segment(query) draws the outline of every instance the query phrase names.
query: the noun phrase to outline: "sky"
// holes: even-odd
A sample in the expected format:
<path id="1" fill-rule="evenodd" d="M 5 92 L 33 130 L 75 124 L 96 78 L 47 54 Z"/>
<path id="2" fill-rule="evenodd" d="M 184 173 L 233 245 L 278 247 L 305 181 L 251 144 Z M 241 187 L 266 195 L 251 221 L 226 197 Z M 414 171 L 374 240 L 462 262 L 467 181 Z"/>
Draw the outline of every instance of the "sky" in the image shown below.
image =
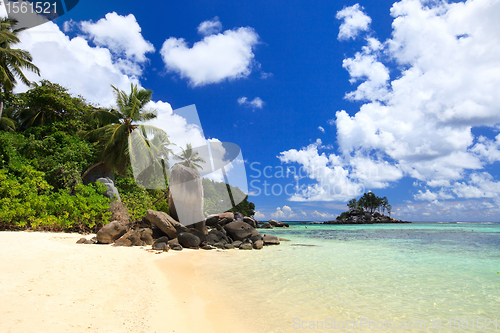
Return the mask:
<path id="1" fill-rule="evenodd" d="M 191 129 L 195 141 L 230 142 L 240 146 L 250 200 L 256 204 L 256 219 L 326 221 L 347 209 L 346 202 L 368 191 L 387 197 L 392 206 L 392 217 L 411 221 L 500 221 L 500 19 L 500 0 L 472 0 L 460 2 L 405 0 L 401 1 L 210 1 L 154 2 L 81 0 L 70 12 L 50 22 L 22 32 L 20 47 L 30 51 L 42 77 L 30 76 L 31 80 L 47 79 L 67 87 L 72 94 L 81 95 L 90 102 L 107 107 L 114 102 L 112 85 L 127 91 L 132 83 L 153 91 L 153 107 L 169 128 L 166 133 L 180 141 Z M 199 119 L 198 126 L 184 122 L 172 111 L 195 104 Z M 178 133 L 172 124 L 184 129 Z M 17 92 L 28 89 L 20 85 Z"/>

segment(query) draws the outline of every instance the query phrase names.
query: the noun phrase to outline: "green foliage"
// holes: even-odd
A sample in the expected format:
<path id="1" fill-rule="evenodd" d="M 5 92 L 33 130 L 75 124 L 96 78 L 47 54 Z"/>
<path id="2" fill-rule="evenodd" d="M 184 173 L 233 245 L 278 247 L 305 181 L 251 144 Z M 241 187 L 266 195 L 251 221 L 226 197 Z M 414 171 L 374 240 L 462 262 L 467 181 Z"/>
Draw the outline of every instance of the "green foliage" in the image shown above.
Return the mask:
<path id="1" fill-rule="evenodd" d="M 243 201 L 231 209 L 227 210 L 227 208 L 232 206 L 230 200 L 226 183 L 222 182 L 218 182 L 208 179 L 203 179 L 202 182 L 204 190 L 204 211 L 205 215 L 216 214 L 226 211 L 237 211 L 241 213 L 245 216 L 253 216 L 255 213 L 255 205 L 247 200 L 249 198 L 237 187 L 230 186 L 230 190 L 233 195 L 240 198 L 245 197 Z"/>
<path id="2" fill-rule="evenodd" d="M 116 184 L 115 184 L 119 191 L 122 203 L 126 206 L 129 214 L 130 220 L 134 221 L 138 219 L 145 215 L 148 209 L 154 209 L 152 205 L 153 201 L 147 190 L 138 186 L 135 182 L 133 177 L 129 176 L 127 177 L 117 177 L 116 180 Z"/>
<path id="3" fill-rule="evenodd" d="M 349 213 L 347 212 L 342 212 L 337 218 L 337 220 L 339 220 L 347 218 L 349 215 Z"/>
<path id="4" fill-rule="evenodd" d="M 103 184 L 92 184 L 91 186 L 77 185 L 75 189 L 75 194 L 71 195 L 68 190 L 62 189 L 53 193 L 52 188 L 44 179 L 45 174 L 28 165 L 22 168 L 18 177 L 4 169 L 0 170 L 0 229 L 24 228 L 58 230 L 88 231 L 107 223 L 110 215 L 107 211 L 110 201 L 101 194 L 106 191 Z"/>
<path id="5" fill-rule="evenodd" d="M 382 214 L 387 210 L 390 216 L 390 214 L 392 207 L 389 203 L 387 197 L 380 197 L 376 196 L 373 192 L 367 192 L 369 193 L 364 193 L 362 197 L 358 200 L 354 199 L 356 198 L 350 200 L 347 205 L 350 211 L 355 210 L 361 210 L 361 211 L 365 210 L 370 214 L 366 214 L 372 216 L 371 215 L 375 213 L 375 216 Z M 376 214 L 376 210 L 380 211 Z"/>

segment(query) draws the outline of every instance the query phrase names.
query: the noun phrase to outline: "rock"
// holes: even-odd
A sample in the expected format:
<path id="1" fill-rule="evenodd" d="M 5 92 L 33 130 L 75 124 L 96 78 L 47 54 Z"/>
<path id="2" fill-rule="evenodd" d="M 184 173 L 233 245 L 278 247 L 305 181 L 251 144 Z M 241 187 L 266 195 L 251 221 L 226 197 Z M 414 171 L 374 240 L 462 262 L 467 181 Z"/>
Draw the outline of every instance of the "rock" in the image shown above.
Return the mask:
<path id="1" fill-rule="evenodd" d="M 224 228 L 230 237 L 234 240 L 242 240 L 252 235 L 252 233 L 255 229 L 253 227 L 246 223 L 241 221 L 236 221 L 228 223 L 224 227 Z"/>
<path id="2" fill-rule="evenodd" d="M 91 240 L 87 240 L 83 243 L 86 244 L 96 244 L 97 241 L 94 241 L 92 238 Z"/>
<path id="3" fill-rule="evenodd" d="M 171 240 L 166 236 L 163 236 L 159 238 L 154 241 L 154 244 L 162 242 L 167 243 Z"/>
<path id="4" fill-rule="evenodd" d="M 263 241 L 265 245 L 279 245 L 280 243 L 279 238 L 277 236 L 265 234 L 263 238 Z"/>
<path id="5" fill-rule="evenodd" d="M 166 252 L 168 252 L 168 251 L 170 248 L 168 244 L 164 242 L 161 242 L 153 244 L 152 249 L 154 250 L 158 250 Z"/>
<path id="6" fill-rule="evenodd" d="M 236 247 L 232 244 L 225 244 L 224 247 L 224 249 L 233 249 Z"/>
<path id="7" fill-rule="evenodd" d="M 271 226 L 276 227 L 289 227 L 289 224 L 274 220 L 269 220 L 268 222 Z"/>
<path id="8" fill-rule="evenodd" d="M 253 249 L 252 244 L 248 243 L 244 243 L 240 245 L 239 248 L 241 250 L 251 250 Z"/>
<path id="9" fill-rule="evenodd" d="M 114 242 L 114 245 L 117 246 L 132 246 L 132 241 L 128 238 L 129 234 L 127 233 Z"/>
<path id="10" fill-rule="evenodd" d="M 232 222 L 235 218 L 234 213 L 232 212 L 224 212 L 226 213 L 222 213 L 218 214 L 219 220 L 222 220 L 223 218 L 227 218 L 231 220 Z"/>
<path id="11" fill-rule="evenodd" d="M 216 226 L 214 225 L 218 224 L 219 220 L 218 214 L 213 214 L 207 217 L 205 222 L 206 224 L 206 226 Z"/>
<path id="12" fill-rule="evenodd" d="M 88 240 L 85 238 L 81 238 L 75 243 L 79 244 L 83 244 Z"/>
<path id="13" fill-rule="evenodd" d="M 289 239 L 285 239 L 285 238 L 278 237 L 279 241 L 291 241 Z"/>
<path id="14" fill-rule="evenodd" d="M 117 201 L 121 201 L 120 196 L 118 190 L 115 186 L 113 179 L 110 177 L 104 177 L 96 179 L 96 182 L 99 182 L 105 185 L 107 190 L 106 191 L 105 196 L 112 199 L 116 199 Z"/>
<path id="15" fill-rule="evenodd" d="M 255 219 L 248 217 L 243 217 L 243 222 L 244 222 L 250 225 L 255 228 L 257 228 L 258 223 L 257 222 Z"/>
<path id="16" fill-rule="evenodd" d="M 258 225 L 258 228 L 269 229 L 273 229 L 273 226 L 269 223 L 262 223 Z"/>
<path id="17" fill-rule="evenodd" d="M 179 244 L 187 248 L 197 248 L 200 246 L 201 242 L 200 238 L 195 235 L 191 233 L 185 232 L 179 234 L 177 238 L 178 238 Z"/>
<path id="18" fill-rule="evenodd" d="M 206 250 L 212 250 L 216 248 L 214 247 L 213 247 L 210 245 L 205 245 L 201 247 L 201 249 Z"/>
<path id="19" fill-rule="evenodd" d="M 179 244 L 180 246 L 178 239 L 179 238 L 174 238 L 176 239 L 169 240 L 167 243 L 171 246 L 174 244 Z"/>
<path id="20" fill-rule="evenodd" d="M 152 245 L 154 242 L 152 229 L 148 228 L 141 228 L 140 231 L 140 239 L 147 245 Z"/>
<path id="21" fill-rule="evenodd" d="M 240 241 L 235 241 L 232 243 L 233 247 L 238 248 L 239 248 L 239 246 L 244 242 Z"/>
<path id="22" fill-rule="evenodd" d="M 169 184 L 169 191 L 168 200 L 170 215 L 185 226 L 195 224 L 201 223 L 203 224 L 196 227 L 199 231 L 204 232 L 205 218 L 203 212 L 203 188 L 201 175 L 197 170 L 186 167 L 180 164 L 175 164 L 172 169 Z"/>
<path id="23" fill-rule="evenodd" d="M 227 243 L 220 242 L 216 242 L 218 243 L 214 243 L 213 246 L 217 248 L 224 249 L 226 244 Z"/>
<path id="24" fill-rule="evenodd" d="M 239 212 L 234 212 L 233 215 L 234 220 L 241 221 L 243 221 L 244 215 Z"/>
<path id="25" fill-rule="evenodd" d="M 123 225 L 117 221 L 114 221 L 104 226 L 98 231 L 96 236 L 99 243 L 104 244 L 109 244 L 120 238 L 122 236 L 127 232 L 127 228 Z"/>
<path id="26" fill-rule="evenodd" d="M 264 244 L 263 240 L 258 240 L 253 243 L 253 248 L 259 250 L 263 248 Z"/>
<path id="27" fill-rule="evenodd" d="M 179 244 L 178 243 L 174 243 L 169 245 L 172 250 L 178 251 L 182 251 L 183 247 Z"/>
<path id="28" fill-rule="evenodd" d="M 147 210 L 146 218 L 154 225 L 161 230 L 171 239 L 176 238 L 178 233 L 187 231 L 186 227 L 174 219 L 169 215 L 163 212 L 156 211 L 152 210 Z"/>
<path id="29" fill-rule="evenodd" d="M 200 231 L 195 229 L 189 228 L 187 232 L 197 236 L 200 239 L 201 243 L 206 242 L 207 242 L 207 237 L 209 236 L 205 233 L 201 232 Z"/>
<path id="30" fill-rule="evenodd" d="M 254 244 L 256 241 L 263 240 L 263 235 L 259 233 L 255 234 L 257 235 L 252 235 L 250 238 L 250 239 Z"/>

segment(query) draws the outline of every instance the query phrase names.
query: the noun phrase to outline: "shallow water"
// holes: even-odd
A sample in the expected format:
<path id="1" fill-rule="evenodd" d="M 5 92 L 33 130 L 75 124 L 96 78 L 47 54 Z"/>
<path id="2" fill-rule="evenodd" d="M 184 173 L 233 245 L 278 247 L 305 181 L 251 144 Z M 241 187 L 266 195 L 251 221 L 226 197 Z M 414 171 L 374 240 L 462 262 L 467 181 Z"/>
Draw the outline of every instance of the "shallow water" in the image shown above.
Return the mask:
<path id="1" fill-rule="evenodd" d="M 500 331 L 500 282 L 500 223 L 414 223 L 348 226 L 292 224 L 290 228 L 269 230 L 269 233 L 292 240 L 273 247 L 266 247 L 260 251 L 234 251 L 205 263 L 202 273 L 215 277 L 218 284 L 222 286 L 228 302 L 245 302 L 249 304 L 248 315 L 260 319 L 257 327 L 262 332 L 325 331 L 337 331 L 347 324 L 350 328 L 363 331 L 388 331 L 403 329 L 419 332 L 428 332 L 441 327 L 441 331 L 485 332 L 484 325 L 491 321 L 488 331 Z"/>

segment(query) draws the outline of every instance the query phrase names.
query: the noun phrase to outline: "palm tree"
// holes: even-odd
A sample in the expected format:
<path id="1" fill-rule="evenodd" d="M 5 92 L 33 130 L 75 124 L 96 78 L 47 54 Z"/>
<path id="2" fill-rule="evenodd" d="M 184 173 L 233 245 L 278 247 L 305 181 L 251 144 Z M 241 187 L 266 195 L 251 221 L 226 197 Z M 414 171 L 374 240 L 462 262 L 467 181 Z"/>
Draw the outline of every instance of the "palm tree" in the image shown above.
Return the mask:
<path id="1" fill-rule="evenodd" d="M 189 142 L 186 146 L 186 150 L 181 147 L 180 147 L 182 150 L 182 154 L 178 155 L 174 155 L 175 158 L 182 161 L 180 164 L 193 169 L 203 169 L 203 167 L 197 163 L 204 163 L 206 162 L 203 158 L 199 156 L 199 152 L 193 150 L 192 146 Z"/>
<path id="2" fill-rule="evenodd" d="M 12 109 L 8 108 L 4 113 L 2 117 L 0 117 L 0 130 L 12 132 L 15 131 L 16 125 L 16 123 L 12 115 Z"/>
<path id="3" fill-rule="evenodd" d="M 17 23 L 17 20 L 6 18 L 0 18 L 0 118 L 3 110 L 3 92 L 7 93 L 11 92 L 17 83 L 17 79 L 29 87 L 31 83 L 26 77 L 23 72 L 24 68 L 40 75 L 39 70 L 32 62 L 32 57 L 30 53 L 24 50 L 11 48 L 11 46 L 20 42 L 20 40 L 17 36 L 17 34 L 26 29 L 24 28 L 13 30 L 13 26 Z"/>
<path id="4" fill-rule="evenodd" d="M 143 122 L 155 118 L 157 114 L 152 110 L 145 109 L 145 105 L 151 100 L 152 90 L 139 89 L 137 85 L 131 84 L 131 90 L 129 94 L 113 86 L 111 87 L 115 90 L 117 109 L 105 110 L 96 110 L 89 115 L 89 120 L 93 122 L 97 125 L 96 129 L 82 133 L 85 137 L 91 141 L 97 142 L 97 147 L 100 154 L 100 160 L 111 168 L 117 171 L 121 174 L 125 173 L 130 162 L 130 147 L 140 147 L 138 154 L 144 147 L 147 151 L 151 145 L 146 135 L 161 135 L 161 130 L 155 127 L 151 126 L 140 125 L 139 122 Z M 150 156 L 155 154 L 148 150 Z"/>

